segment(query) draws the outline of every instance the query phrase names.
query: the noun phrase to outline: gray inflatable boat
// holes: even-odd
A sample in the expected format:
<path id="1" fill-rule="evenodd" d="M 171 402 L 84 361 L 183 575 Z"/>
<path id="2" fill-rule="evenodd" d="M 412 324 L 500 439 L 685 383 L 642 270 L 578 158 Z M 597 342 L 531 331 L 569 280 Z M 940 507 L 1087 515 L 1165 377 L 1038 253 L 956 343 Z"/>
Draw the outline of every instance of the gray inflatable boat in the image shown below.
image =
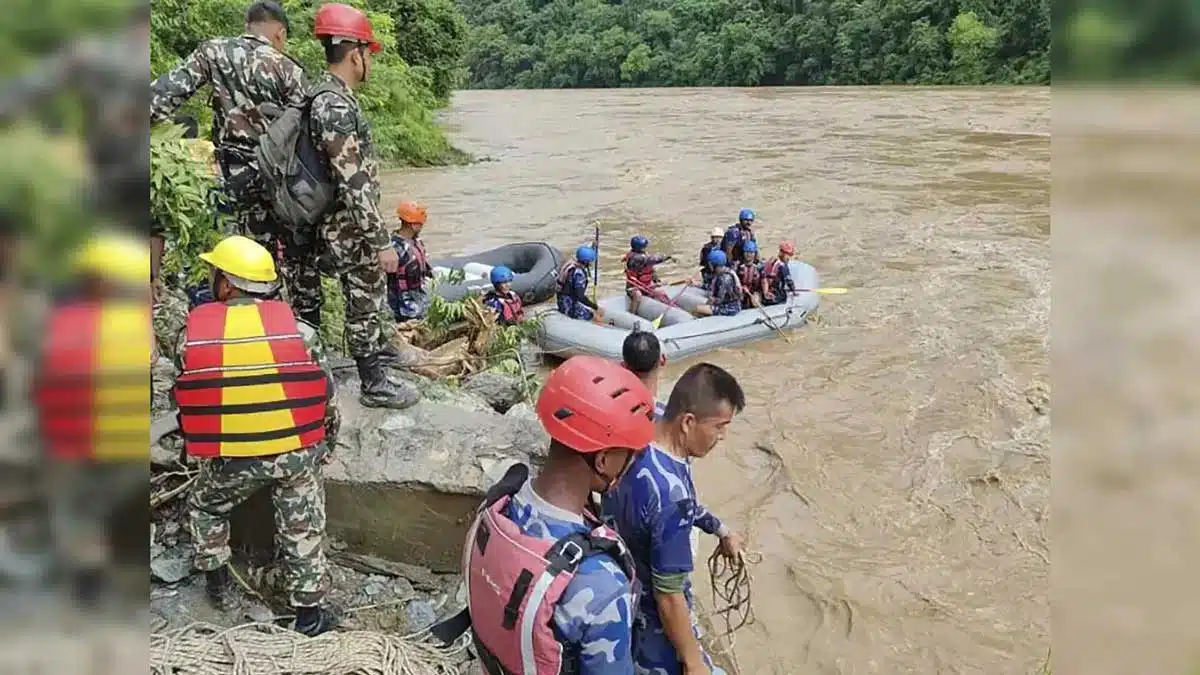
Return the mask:
<path id="1" fill-rule="evenodd" d="M 521 298 L 525 305 L 539 303 L 554 297 L 556 290 L 556 280 L 561 261 L 557 248 L 543 242 L 526 242 L 510 244 L 484 251 L 430 261 L 435 277 L 439 282 L 434 286 L 433 293 L 449 301 L 459 301 L 472 292 L 485 293 L 491 288 L 489 273 L 493 267 L 503 265 L 509 267 L 514 273 L 512 288 Z M 460 283 L 450 283 L 444 280 L 451 272 L 461 269 L 466 279 Z"/>
<path id="2" fill-rule="evenodd" d="M 689 312 L 708 301 L 707 293 L 695 286 L 683 290 L 672 307 L 656 299 L 644 298 L 635 315 L 627 311 L 627 299 L 624 294 L 601 299 L 598 303 L 605 313 L 605 325 L 570 318 L 556 311 L 542 313 L 538 339 L 539 346 L 548 354 L 562 359 L 585 353 L 620 361 L 624 338 L 634 329 L 653 330 L 651 321 L 666 312 L 656 334 L 668 359 L 679 359 L 771 336 L 777 331 L 791 330 L 805 325 L 809 316 L 819 306 L 818 276 L 814 268 L 805 263 L 793 261 L 788 264 L 798 292 L 785 304 L 762 308 L 748 308 L 734 316 L 695 317 Z M 668 297 L 675 298 L 682 286 L 664 288 Z"/>

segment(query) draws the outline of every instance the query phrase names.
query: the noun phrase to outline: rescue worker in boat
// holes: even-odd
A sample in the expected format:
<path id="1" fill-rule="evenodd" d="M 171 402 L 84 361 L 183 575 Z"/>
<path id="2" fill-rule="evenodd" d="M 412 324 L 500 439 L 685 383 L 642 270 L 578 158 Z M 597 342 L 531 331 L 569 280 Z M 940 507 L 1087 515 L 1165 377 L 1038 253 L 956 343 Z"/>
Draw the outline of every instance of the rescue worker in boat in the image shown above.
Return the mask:
<path id="1" fill-rule="evenodd" d="M 714 227 L 710 234 L 710 240 L 701 247 L 699 262 L 702 287 L 707 288 L 711 285 L 713 273 L 712 268 L 708 261 L 710 252 L 714 250 L 722 250 L 721 247 L 724 236 L 724 231 L 719 227 Z"/>
<path id="2" fill-rule="evenodd" d="M 115 511 L 146 489 L 151 395 L 146 366 L 154 348 L 147 282 L 151 266 L 151 252 L 144 238 L 114 233 L 96 235 L 75 254 L 72 264 L 78 283 L 52 309 L 40 335 L 42 342 L 33 383 L 33 398 L 41 444 L 48 460 L 48 499 L 50 534 L 55 563 L 79 601 L 87 607 L 100 607 L 111 593 L 112 542 L 108 524 Z"/>
<path id="3" fill-rule="evenodd" d="M 743 246 L 743 261 L 738 264 L 737 273 L 738 279 L 743 290 L 743 305 L 747 304 L 754 307 L 761 307 L 764 288 L 764 282 L 763 265 L 759 258 L 757 243 L 749 240 Z"/>
<path id="4" fill-rule="evenodd" d="M 724 674 L 699 645 L 700 630 L 695 616 L 690 576 L 695 569 L 698 544 L 697 530 L 719 537 L 719 551 L 732 560 L 743 552 L 743 538 L 729 528 L 699 502 L 692 475 L 692 461 L 707 456 L 726 435 L 733 417 L 744 409 L 745 394 L 734 376 L 713 364 L 701 363 L 689 368 L 674 386 L 661 419 L 656 424 L 655 439 L 645 452 L 636 457 L 626 479 L 603 498 L 605 522 L 612 524 L 628 544 L 636 564 L 638 578 L 643 581 L 634 632 L 635 672 L 662 675 Z"/>
<path id="5" fill-rule="evenodd" d="M 714 268 L 714 278 L 708 290 L 710 297 L 709 302 L 696 308 L 694 314 L 699 317 L 712 316 L 734 316 L 742 310 L 742 290 L 735 274 L 729 266 L 727 255 L 723 251 L 715 250 L 710 253 L 709 263 Z"/>
<path id="6" fill-rule="evenodd" d="M 636 314 L 642 298 L 645 293 L 655 294 L 655 290 L 660 283 L 655 270 L 656 266 L 672 259 L 670 255 L 650 254 L 646 252 L 649 242 L 647 238 L 639 234 L 630 239 L 630 249 L 623 257 L 626 278 L 625 291 L 629 299 L 629 312 Z"/>
<path id="7" fill-rule="evenodd" d="M 778 256 L 772 258 L 764 265 L 763 276 L 763 304 L 767 306 L 786 303 L 790 295 L 796 292 L 795 284 L 788 264 L 795 252 L 794 245 L 790 242 L 784 241 L 779 244 Z"/>
<path id="8" fill-rule="evenodd" d="M 658 399 L 658 388 L 661 370 L 666 363 L 666 357 L 662 354 L 660 342 L 654 332 L 635 330 L 628 334 L 623 343 L 622 352 L 622 365 L 636 375 L 655 399 L 655 419 L 660 418 L 665 406 Z"/>
<path id="9" fill-rule="evenodd" d="M 566 262 L 559 271 L 557 282 L 556 302 L 558 311 L 574 319 L 601 322 L 605 313 L 587 295 L 590 266 L 596 263 L 596 249 L 590 246 L 582 246 L 576 249 L 574 260 Z"/>
<path id="10" fill-rule="evenodd" d="M 498 324 L 509 326 L 518 324 L 524 320 L 524 312 L 521 297 L 510 288 L 514 277 L 512 270 L 506 266 L 501 265 L 492 268 L 489 274 L 489 279 L 493 286 L 483 298 L 483 304 L 496 312 Z"/>
<path id="11" fill-rule="evenodd" d="M 552 440 L 544 468 L 531 480 L 525 465 L 515 465 L 489 493 L 467 537 L 463 574 L 467 580 L 469 621 L 484 670 L 491 675 L 526 674 L 633 675 L 631 635 L 636 584 L 628 551 L 617 535 L 598 521 L 591 493 L 613 490 L 635 457 L 654 436 L 653 398 L 634 374 L 612 361 L 590 356 L 575 356 L 550 373 L 536 404 L 538 417 Z"/>
<path id="12" fill-rule="evenodd" d="M 396 212 L 400 220 L 400 226 L 390 239 L 399 259 L 398 271 L 387 275 L 388 301 L 397 323 L 422 318 L 429 307 L 429 298 L 424 286 L 425 280 L 433 278 L 433 271 L 428 262 L 423 242 L 419 238 L 427 217 L 426 208 L 422 205 L 409 201 L 399 205 Z"/>
<path id="13" fill-rule="evenodd" d="M 229 565 L 230 512 L 260 490 L 269 487 L 275 510 L 276 538 L 297 631 L 311 637 L 327 631 L 337 623 L 332 613 L 322 607 L 326 569 L 324 546 L 326 515 L 321 473 L 328 460 L 340 425 L 331 374 L 322 362 L 318 329 L 297 319 L 291 307 L 280 300 L 264 299 L 277 289 L 278 277 L 271 252 L 252 239 L 236 235 L 224 239 L 200 258 L 212 266 L 211 283 L 214 300 L 192 309 L 175 351 L 177 375 L 173 393 L 179 408 L 179 424 L 186 454 L 199 462 L 199 473 L 188 497 L 188 524 L 195 551 L 194 566 L 205 573 L 207 595 L 216 608 L 230 610 L 236 603 Z"/>
<path id="14" fill-rule="evenodd" d="M 752 227 L 755 220 L 755 214 L 753 210 L 748 208 L 744 208 L 739 211 L 738 222 L 727 229 L 723 236 L 722 249 L 726 254 L 731 262 L 736 263 L 742 260 L 744 242 L 756 240 Z"/>

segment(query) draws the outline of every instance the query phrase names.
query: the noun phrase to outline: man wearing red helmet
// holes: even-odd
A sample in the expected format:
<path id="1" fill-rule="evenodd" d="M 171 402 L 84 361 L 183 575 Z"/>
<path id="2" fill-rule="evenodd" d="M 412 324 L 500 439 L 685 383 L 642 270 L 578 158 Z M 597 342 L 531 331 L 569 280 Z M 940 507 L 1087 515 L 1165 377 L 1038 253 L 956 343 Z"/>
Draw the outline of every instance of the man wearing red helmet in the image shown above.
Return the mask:
<path id="1" fill-rule="evenodd" d="M 633 675 L 631 632 L 636 583 L 627 549 L 615 532 L 600 524 L 590 506 L 591 493 L 612 490 L 638 452 L 650 442 L 654 433 L 652 396 L 633 373 L 614 362 L 590 356 L 576 356 L 551 373 L 537 402 L 537 413 L 552 442 L 542 473 L 530 481 L 527 468 L 517 464 L 489 493 L 468 535 L 464 559 L 469 621 L 483 666 L 492 675 L 515 673 L 602 675 Z"/>
<path id="2" fill-rule="evenodd" d="M 399 260 L 378 207 L 380 192 L 374 145 L 369 124 L 353 91 L 368 79 L 373 55 L 382 49 L 364 12 L 347 5 L 327 2 L 315 12 L 314 33 L 324 47 L 328 70 L 312 93 L 309 132 L 314 146 L 327 158 L 337 197 L 316 228 L 321 245 L 293 241 L 286 251 L 287 268 L 295 273 L 287 280 L 290 299 L 297 314 L 314 325 L 320 325 L 321 295 L 318 256 L 322 247 L 326 249 L 345 296 L 345 326 L 349 350 L 356 363 L 361 383 L 361 402 L 370 407 L 406 408 L 418 402 L 419 396 L 413 388 L 389 380 L 382 363 L 388 351 L 383 323 L 387 300 L 385 274 L 397 272 Z"/>
<path id="3" fill-rule="evenodd" d="M 763 275 L 764 292 L 762 302 L 764 306 L 783 304 L 787 302 L 790 295 L 795 293 L 796 289 L 788 264 L 794 254 L 794 245 L 787 241 L 782 241 L 779 246 L 778 256 L 770 259 L 763 267 Z"/>

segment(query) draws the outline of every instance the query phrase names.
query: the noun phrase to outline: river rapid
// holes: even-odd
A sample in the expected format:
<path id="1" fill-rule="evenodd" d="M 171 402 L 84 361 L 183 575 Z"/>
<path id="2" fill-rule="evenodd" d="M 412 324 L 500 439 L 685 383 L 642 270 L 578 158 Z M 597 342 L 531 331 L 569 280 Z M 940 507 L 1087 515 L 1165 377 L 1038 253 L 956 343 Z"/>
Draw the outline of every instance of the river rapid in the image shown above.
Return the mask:
<path id="1" fill-rule="evenodd" d="M 729 226 L 742 206 L 755 208 L 763 251 L 788 238 L 827 285 L 851 289 L 845 295 L 825 297 L 816 322 L 798 332 L 704 357 L 736 373 L 748 393 L 748 405 L 721 446 L 695 469 L 703 501 L 747 536 L 764 561 L 753 569 L 756 623 L 737 634 L 738 663 L 744 675 L 775 673 L 1031 673 L 1040 670 L 1049 649 L 1049 528 L 1050 95 L 1049 88 L 847 88 L 459 92 L 443 120 L 458 147 L 493 160 L 462 167 L 406 170 L 385 177 L 383 206 L 389 215 L 403 198 L 426 202 L 431 217 L 423 235 L 433 257 L 516 241 L 545 239 L 567 250 L 591 240 L 594 224 L 601 226 L 601 292 L 620 292 L 620 256 L 633 233 L 649 236 L 651 248 L 691 262 L 713 226 Z M 668 383 L 694 360 L 668 364 Z M 662 271 L 667 279 L 690 275 L 690 265 Z M 707 600 L 706 575 L 700 560 L 699 596 Z"/>

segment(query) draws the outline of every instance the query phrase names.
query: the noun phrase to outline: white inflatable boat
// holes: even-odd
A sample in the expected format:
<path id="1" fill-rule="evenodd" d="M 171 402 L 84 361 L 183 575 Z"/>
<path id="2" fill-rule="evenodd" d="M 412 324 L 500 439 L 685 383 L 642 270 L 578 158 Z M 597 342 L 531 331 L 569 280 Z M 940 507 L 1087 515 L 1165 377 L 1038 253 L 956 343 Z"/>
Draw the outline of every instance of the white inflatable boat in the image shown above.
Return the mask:
<path id="1" fill-rule="evenodd" d="M 624 338 L 634 329 L 653 330 L 652 321 L 666 312 L 656 333 L 668 358 L 679 359 L 771 336 L 774 332 L 792 330 L 805 325 L 809 315 L 819 306 L 818 276 L 814 268 L 805 263 L 793 261 L 789 265 L 797 292 L 784 304 L 760 308 L 748 308 L 734 316 L 695 317 L 689 312 L 708 301 L 707 293 L 696 287 L 681 290 L 681 286 L 664 287 L 662 291 L 679 306 L 672 307 L 658 300 L 644 297 L 636 315 L 629 312 L 625 294 L 601 298 L 598 303 L 605 313 L 604 324 L 572 319 L 556 311 L 550 311 L 540 314 L 539 346 L 549 355 L 565 359 L 575 355 L 588 354 L 620 360 Z"/>

